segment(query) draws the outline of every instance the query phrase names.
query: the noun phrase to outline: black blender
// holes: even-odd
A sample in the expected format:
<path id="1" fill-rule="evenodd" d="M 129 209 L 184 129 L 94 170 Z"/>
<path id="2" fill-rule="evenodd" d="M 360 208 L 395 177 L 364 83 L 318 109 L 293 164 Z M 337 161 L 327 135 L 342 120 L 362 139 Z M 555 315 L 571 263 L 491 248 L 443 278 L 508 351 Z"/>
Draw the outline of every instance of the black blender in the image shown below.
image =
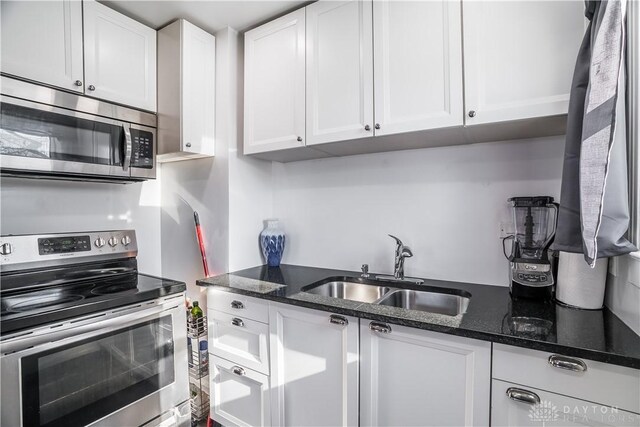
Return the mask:
<path id="1" fill-rule="evenodd" d="M 510 263 L 510 290 L 512 297 L 517 298 L 552 299 L 555 282 L 555 257 L 550 256 L 549 248 L 555 235 L 558 209 L 551 196 L 537 196 L 535 197 L 513 197 L 507 200 L 512 204 L 515 234 L 503 239 L 503 250 Z M 513 239 L 511 255 L 507 255 L 504 245 L 507 239 Z"/>

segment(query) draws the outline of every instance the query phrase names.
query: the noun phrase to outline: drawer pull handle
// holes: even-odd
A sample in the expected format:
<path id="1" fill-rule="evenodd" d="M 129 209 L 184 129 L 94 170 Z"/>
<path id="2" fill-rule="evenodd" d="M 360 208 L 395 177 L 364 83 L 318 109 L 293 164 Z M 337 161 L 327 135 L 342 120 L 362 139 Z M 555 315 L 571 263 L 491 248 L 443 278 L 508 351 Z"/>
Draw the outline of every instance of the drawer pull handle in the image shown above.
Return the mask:
<path id="1" fill-rule="evenodd" d="M 507 389 L 506 393 L 509 398 L 515 401 L 533 405 L 540 403 L 540 397 L 535 393 L 522 389 L 512 387 Z"/>
<path id="2" fill-rule="evenodd" d="M 551 355 L 548 360 L 548 363 L 553 367 L 572 371 L 577 372 L 583 372 L 587 371 L 587 366 L 582 360 L 564 356 L 558 355 Z"/>
<path id="3" fill-rule="evenodd" d="M 345 317 L 337 315 L 331 315 L 330 318 L 330 323 L 340 325 L 348 325 L 348 319 L 345 318 Z"/>
<path id="4" fill-rule="evenodd" d="M 239 376 L 243 376 L 245 375 L 245 371 L 243 368 L 236 366 L 235 365 L 232 369 L 232 372 L 237 375 Z"/>
<path id="5" fill-rule="evenodd" d="M 243 327 L 244 327 L 244 323 L 242 319 L 237 318 L 233 318 L 231 322 L 234 326 Z"/>
<path id="6" fill-rule="evenodd" d="M 391 332 L 391 328 L 388 324 L 384 323 L 376 322 L 371 322 L 369 326 L 370 330 L 375 332 L 384 333 L 389 333 Z"/>
<path id="7" fill-rule="evenodd" d="M 235 300 L 231 302 L 231 307 L 235 309 L 244 309 L 244 305 L 242 302 Z"/>

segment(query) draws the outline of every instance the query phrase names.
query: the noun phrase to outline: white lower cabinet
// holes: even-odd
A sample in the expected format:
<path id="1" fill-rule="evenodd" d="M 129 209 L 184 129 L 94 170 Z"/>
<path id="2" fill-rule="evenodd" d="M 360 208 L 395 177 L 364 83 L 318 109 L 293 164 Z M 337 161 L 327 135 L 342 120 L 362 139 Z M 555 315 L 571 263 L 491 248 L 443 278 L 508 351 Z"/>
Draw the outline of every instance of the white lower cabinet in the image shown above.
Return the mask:
<path id="1" fill-rule="evenodd" d="M 209 289 L 208 299 L 211 399 L 211 417 L 224 426 L 486 426 L 595 426 L 640 426 L 640 375 L 639 370 L 537 351 L 310 309 Z"/>
<path id="2" fill-rule="evenodd" d="M 212 387 L 211 408 L 211 416 L 217 422 L 227 427 L 234 426 L 271 426 L 270 407 L 269 377 L 224 359 L 212 356 L 210 363 L 210 371 Z"/>
<path id="3" fill-rule="evenodd" d="M 267 324 L 221 312 L 208 310 L 208 317 L 210 342 L 213 354 L 267 375 L 269 371 L 268 354 L 268 339 L 269 329 Z"/>
<path id="4" fill-rule="evenodd" d="M 360 351 L 361 367 L 360 424 L 364 426 L 463 426 L 489 425 L 491 351 L 491 343 L 447 335 L 406 327 L 362 320 L 360 331 L 361 346 Z"/>
<path id="5" fill-rule="evenodd" d="M 640 426 L 640 415 L 625 411 L 618 408 L 596 404 L 591 402 L 520 385 L 493 379 L 492 386 L 492 426 L 530 426 L 535 427 L 550 426 Z"/>
<path id="6" fill-rule="evenodd" d="M 271 393 L 273 426 L 358 426 L 358 328 L 359 322 L 357 318 L 308 309 L 279 304 L 270 304 Z"/>

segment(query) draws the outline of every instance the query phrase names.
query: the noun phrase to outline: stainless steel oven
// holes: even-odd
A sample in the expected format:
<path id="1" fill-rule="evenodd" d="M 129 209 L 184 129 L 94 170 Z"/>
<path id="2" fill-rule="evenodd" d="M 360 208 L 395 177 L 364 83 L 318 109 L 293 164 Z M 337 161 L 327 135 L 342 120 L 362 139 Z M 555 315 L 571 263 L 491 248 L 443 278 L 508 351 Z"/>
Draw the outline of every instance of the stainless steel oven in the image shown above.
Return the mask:
<path id="1" fill-rule="evenodd" d="M 0 397 L 0 425 L 16 427 L 93 426 L 188 426 L 190 420 L 185 298 L 186 285 L 182 282 L 138 272 L 136 235 L 134 230 L 104 230 L 87 232 L 21 235 L 0 235 L 0 370 L 2 386 Z"/>
<path id="2" fill-rule="evenodd" d="M 78 425 L 105 426 L 174 425 L 187 426 L 190 421 L 188 398 L 186 320 L 184 305 L 184 292 L 106 311 L 90 314 L 16 333 L 2 338 L 0 360 L 2 371 L 2 406 L 1 425 L 6 426 L 74 426 Z"/>
<path id="3" fill-rule="evenodd" d="M 156 137 L 157 117 L 152 114 L 78 95 L 13 79 L 3 75 L 1 82 L 2 92 L 0 102 L 0 171 L 3 175 L 83 180 L 138 181 L 156 178 Z"/>

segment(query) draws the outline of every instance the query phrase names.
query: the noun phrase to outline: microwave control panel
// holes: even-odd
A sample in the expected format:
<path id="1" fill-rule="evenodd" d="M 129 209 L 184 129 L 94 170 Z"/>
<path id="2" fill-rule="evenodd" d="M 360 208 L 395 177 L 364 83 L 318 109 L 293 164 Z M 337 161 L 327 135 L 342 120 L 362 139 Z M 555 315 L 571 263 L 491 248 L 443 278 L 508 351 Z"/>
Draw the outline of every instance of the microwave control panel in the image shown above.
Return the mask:
<path id="1" fill-rule="evenodd" d="M 146 168 L 150 169 L 153 168 L 153 161 L 154 147 L 153 134 L 147 131 L 136 129 L 131 129 L 132 145 L 132 149 L 131 166 L 141 168 Z"/>

